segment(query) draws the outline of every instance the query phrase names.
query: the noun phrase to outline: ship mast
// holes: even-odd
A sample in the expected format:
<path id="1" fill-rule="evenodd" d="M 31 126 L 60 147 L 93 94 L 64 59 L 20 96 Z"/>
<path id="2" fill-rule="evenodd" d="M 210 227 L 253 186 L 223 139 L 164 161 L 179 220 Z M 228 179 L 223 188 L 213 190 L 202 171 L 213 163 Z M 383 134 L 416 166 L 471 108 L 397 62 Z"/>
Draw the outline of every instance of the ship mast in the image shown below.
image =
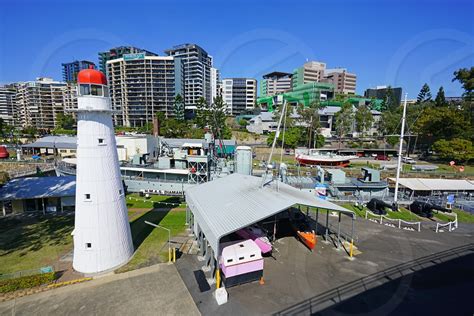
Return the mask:
<path id="1" fill-rule="evenodd" d="M 398 156 L 398 162 L 397 166 L 396 179 L 394 197 L 394 204 L 396 205 L 398 200 L 398 196 L 399 182 L 401 166 L 402 152 L 405 125 L 406 117 L 407 96 L 406 92 L 404 101 L 402 118 L 401 129 L 400 140 Z"/>

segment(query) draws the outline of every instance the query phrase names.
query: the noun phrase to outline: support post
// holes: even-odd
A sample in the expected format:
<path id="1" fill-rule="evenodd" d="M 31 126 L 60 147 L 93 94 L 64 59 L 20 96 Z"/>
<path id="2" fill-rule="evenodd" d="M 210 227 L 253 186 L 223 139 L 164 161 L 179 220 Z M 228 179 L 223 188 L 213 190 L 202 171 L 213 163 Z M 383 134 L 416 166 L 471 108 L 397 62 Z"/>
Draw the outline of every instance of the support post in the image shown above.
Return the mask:
<path id="1" fill-rule="evenodd" d="M 329 231 L 328 226 L 329 228 L 329 210 L 327 210 L 326 223 L 325 239 L 325 241 L 328 241 L 328 237 Z"/>
<path id="2" fill-rule="evenodd" d="M 316 227 L 315 229 L 317 235 L 318 232 L 318 220 L 319 214 L 319 210 L 317 207 L 316 212 Z"/>
<path id="3" fill-rule="evenodd" d="M 337 248 L 339 249 L 341 244 L 340 241 L 340 233 L 341 217 L 341 212 L 339 212 L 338 219 L 338 226 L 337 241 Z"/>

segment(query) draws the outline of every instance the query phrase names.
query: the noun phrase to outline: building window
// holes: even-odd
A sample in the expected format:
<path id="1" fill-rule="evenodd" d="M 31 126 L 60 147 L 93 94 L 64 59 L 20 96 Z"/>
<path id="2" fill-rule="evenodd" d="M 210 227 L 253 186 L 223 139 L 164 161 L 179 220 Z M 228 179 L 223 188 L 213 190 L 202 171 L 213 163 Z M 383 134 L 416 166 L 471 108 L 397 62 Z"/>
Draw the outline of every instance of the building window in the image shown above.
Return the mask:
<path id="1" fill-rule="evenodd" d="M 92 248 L 92 244 L 90 243 L 86 243 L 86 249 L 91 249 Z"/>
<path id="2" fill-rule="evenodd" d="M 86 201 L 90 201 L 91 199 L 91 195 L 87 193 L 86 195 L 85 193 L 85 199 Z"/>
<path id="3" fill-rule="evenodd" d="M 244 260 L 244 257 L 239 257 L 239 261 Z"/>
<path id="4" fill-rule="evenodd" d="M 90 95 L 90 85 L 86 84 L 80 84 L 80 95 Z"/>
<path id="5" fill-rule="evenodd" d="M 105 142 L 103 138 L 98 138 L 98 144 L 101 145 L 105 145 Z"/>
<path id="6" fill-rule="evenodd" d="M 102 96 L 102 86 L 98 85 L 91 85 L 91 95 L 98 96 Z"/>
<path id="7" fill-rule="evenodd" d="M 119 195 L 122 195 L 122 189 L 119 189 Z"/>

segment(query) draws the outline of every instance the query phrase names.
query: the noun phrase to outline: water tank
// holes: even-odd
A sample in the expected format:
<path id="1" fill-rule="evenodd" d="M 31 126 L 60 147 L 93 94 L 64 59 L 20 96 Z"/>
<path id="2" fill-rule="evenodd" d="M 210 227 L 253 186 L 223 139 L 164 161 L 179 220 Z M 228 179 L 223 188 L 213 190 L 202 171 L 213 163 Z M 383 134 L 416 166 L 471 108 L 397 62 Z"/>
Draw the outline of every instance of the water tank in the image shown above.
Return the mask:
<path id="1" fill-rule="evenodd" d="M 252 173 L 252 151 L 251 147 L 247 146 L 238 146 L 236 149 L 235 153 L 236 169 L 236 173 L 247 175 L 251 175 Z"/>

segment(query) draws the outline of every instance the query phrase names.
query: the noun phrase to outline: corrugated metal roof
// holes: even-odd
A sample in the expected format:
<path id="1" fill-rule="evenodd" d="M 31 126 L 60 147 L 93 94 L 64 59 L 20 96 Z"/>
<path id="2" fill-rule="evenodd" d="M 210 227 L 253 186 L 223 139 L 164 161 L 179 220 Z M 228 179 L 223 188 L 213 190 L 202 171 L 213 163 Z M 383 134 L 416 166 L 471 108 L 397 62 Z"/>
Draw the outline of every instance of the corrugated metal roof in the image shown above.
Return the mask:
<path id="1" fill-rule="evenodd" d="M 186 192 L 186 201 L 196 221 L 206 237 L 215 254 L 219 253 L 219 242 L 222 237 L 242 228 L 253 224 L 278 213 L 296 204 L 311 206 L 324 209 L 339 211 L 352 214 L 352 212 L 331 202 L 319 199 L 312 194 L 295 188 L 280 182 L 277 191 L 276 182 L 261 188 L 262 178 L 238 174 L 233 174 L 226 177 L 189 188 Z"/>
<path id="2" fill-rule="evenodd" d="M 446 179 L 439 179 L 417 178 L 400 178 L 399 183 L 400 185 L 415 191 L 474 191 L 474 182 L 468 180 Z M 388 178 L 395 183 L 396 179 L 394 178 Z"/>
<path id="3" fill-rule="evenodd" d="M 77 145 L 77 137 L 73 136 L 45 136 L 35 141 L 34 143 L 22 145 L 22 147 L 27 148 L 47 148 L 68 149 L 76 149 Z"/>
<path id="4" fill-rule="evenodd" d="M 31 199 L 36 198 L 58 197 L 75 196 L 76 180 L 76 176 L 64 176 L 60 177 L 39 177 L 19 178 L 8 181 L 4 186 L 0 188 L 0 201 L 9 200 Z"/>

